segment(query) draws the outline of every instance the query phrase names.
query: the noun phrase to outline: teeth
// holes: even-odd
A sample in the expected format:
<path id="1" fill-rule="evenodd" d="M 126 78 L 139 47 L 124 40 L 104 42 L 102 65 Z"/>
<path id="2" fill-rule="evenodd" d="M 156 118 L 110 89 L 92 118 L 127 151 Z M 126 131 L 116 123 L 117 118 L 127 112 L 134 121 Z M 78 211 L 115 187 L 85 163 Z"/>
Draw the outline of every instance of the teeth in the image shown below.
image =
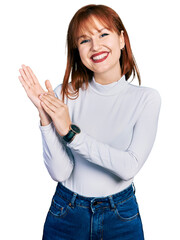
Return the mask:
<path id="1" fill-rule="evenodd" d="M 103 54 L 93 57 L 93 60 L 99 60 L 107 56 L 109 54 L 107 53 L 103 53 Z"/>

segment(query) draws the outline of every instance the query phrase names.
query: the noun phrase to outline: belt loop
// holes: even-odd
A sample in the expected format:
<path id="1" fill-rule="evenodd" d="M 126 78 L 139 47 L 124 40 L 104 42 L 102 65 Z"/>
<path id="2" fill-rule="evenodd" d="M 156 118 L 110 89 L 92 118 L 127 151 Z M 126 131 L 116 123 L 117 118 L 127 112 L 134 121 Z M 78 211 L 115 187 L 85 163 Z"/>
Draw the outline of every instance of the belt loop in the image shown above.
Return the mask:
<path id="1" fill-rule="evenodd" d="M 116 207 L 113 200 L 112 196 L 113 195 L 109 196 L 108 197 L 110 201 L 110 204 L 112 209 L 115 209 Z"/>
<path id="2" fill-rule="evenodd" d="M 73 207 L 74 205 L 75 200 L 77 195 L 77 193 L 73 193 L 73 196 L 70 203 L 69 202 L 69 206 Z"/>
<path id="3" fill-rule="evenodd" d="M 132 184 L 132 185 L 134 193 L 135 195 L 136 189 L 133 181 Z"/>

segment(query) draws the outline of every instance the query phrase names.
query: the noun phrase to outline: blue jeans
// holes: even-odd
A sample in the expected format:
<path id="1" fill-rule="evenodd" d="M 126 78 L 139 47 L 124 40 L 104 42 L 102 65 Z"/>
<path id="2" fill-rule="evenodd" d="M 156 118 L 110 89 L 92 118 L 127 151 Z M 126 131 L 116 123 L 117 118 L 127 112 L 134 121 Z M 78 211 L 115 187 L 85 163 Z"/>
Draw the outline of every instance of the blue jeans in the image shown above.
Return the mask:
<path id="1" fill-rule="evenodd" d="M 43 240 L 143 240 L 144 238 L 143 229 L 137 201 L 136 200 L 134 183 L 124 190 L 118 193 L 105 197 L 84 197 L 68 189 L 60 183 L 58 183 L 55 193 L 52 199 L 51 205 L 45 221 L 43 235 Z"/>

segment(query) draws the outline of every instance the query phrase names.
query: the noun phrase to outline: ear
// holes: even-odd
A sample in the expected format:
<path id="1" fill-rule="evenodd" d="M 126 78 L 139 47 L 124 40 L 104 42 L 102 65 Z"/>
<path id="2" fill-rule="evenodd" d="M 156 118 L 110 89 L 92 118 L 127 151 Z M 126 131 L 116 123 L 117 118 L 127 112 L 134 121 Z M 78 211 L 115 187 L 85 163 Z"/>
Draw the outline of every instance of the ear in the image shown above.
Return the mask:
<path id="1" fill-rule="evenodd" d="M 119 37 L 120 43 L 120 49 L 123 49 L 125 47 L 125 43 L 124 34 L 123 35 L 124 31 L 122 30 L 121 29 L 121 33 Z"/>

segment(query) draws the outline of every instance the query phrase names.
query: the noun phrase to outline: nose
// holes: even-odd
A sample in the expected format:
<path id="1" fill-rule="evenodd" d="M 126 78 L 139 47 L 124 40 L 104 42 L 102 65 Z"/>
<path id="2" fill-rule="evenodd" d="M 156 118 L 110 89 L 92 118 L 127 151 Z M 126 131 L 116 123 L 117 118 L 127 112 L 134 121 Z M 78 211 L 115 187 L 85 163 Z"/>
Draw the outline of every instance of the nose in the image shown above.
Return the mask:
<path id="1" fill-rule="evenodd" d="M 101 46 L 100 47 L 100 43 L 99 39 L 93 39 L 92 42 L 91 50 L 94 51 L 98 51 L 99 50 Z"/>

